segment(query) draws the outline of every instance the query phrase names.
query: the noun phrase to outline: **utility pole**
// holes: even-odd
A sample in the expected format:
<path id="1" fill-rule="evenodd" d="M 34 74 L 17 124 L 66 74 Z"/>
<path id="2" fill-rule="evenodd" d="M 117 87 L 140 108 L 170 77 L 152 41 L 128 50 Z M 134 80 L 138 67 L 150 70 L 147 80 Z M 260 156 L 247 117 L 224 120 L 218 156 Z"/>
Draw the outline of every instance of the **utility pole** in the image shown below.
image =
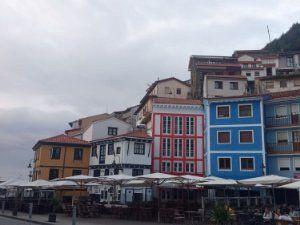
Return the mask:
<path id="1" fill-rule="evenodd" d="M 267 24 L 267 29 L 269 40 L 269 44 L 271 41 L 270 33 L 269 28 Z"/>

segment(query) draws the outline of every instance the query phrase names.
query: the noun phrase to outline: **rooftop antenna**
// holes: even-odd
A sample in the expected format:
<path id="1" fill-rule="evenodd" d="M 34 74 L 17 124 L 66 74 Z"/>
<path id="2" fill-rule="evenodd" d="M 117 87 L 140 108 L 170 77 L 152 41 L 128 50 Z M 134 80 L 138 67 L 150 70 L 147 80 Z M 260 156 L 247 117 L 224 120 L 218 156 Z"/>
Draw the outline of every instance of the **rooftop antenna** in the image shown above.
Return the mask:
<path id="1" fill-rule="evenodd" d="M 269 40 L 270 43 L 271 41 L 270 33 L 269 28 L 267 24 L 267 29 Z"/>

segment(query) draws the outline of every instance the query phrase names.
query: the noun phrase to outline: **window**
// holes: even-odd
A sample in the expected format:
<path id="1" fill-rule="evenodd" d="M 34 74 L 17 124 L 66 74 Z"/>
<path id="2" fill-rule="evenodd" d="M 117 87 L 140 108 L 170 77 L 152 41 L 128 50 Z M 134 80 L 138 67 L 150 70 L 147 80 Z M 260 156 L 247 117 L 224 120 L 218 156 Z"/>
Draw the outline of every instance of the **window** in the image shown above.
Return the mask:
<path id="1" fill-rule="evenodd" d="M 110 144 L 108 144 L 108 155 L 114 155 L 114 144 L 112 143 Z"/>
<path id="2" fill-rule="evenodd" d="M 182 157 L 182 139 L 174 139 L 174 157 Z"/>
<path id="3" fill-rule="evenodd" d="M 163 138 L 163 142 L 162 145 L 163 143 L 162 150 L 162 156 L 165 156 L 170 157 L 171 155 L 170 143 L 170 139 L 168 138 Z"/>
<path id="4" fill-rule="evenodd" d="M 238 111 L 239 117 L 252 117 L 253 115 L 252 104 L 242 104 L 238 106 Z"/>
<path id="5" fill-rule="evenodd" d="M 95 177 L 99 177 L 100 175 L 100 170 L 94 170 L 93 173 L 94 178 Z"/>
<path id="6" fill-rule="evenodd" d="M 170 134 L 171 132 L 171 117 L 169 116 L 163 116 L 163 133 L 166 134 Z"/>
<path id="7" fill-rule="evenodd" d="M 239 135 L 240 143 L 253 143 L 253 132 L 252 130 L 248 130 L 246 131 L 239 131 Z"/>
<path id="8" fill-rule="evenodd" d="M 49 180 L 53 180 L 54 179 L 59 178 L 59 169 L 52 169 L 52 167 L 49 171 Z"/>
<path id="9" fill-rule="evenodd" d="M 251 73 L 246 73 L 246 76 L 249 77 L 251 76 Z"/>
<path id="10" fill-rule="evenodd" d="M 217 106 L 217 118 L 229 118 L 230 116 L 230 106 Z"/>
<path id="11" fill-rule="evenodd" d="M 97 157 L 97 146 L 93 146 L 92 149 L 91 157 L 92 156 L 93 157 Z"/>
<path id="12" fill-rule="evenodd" d="M 256 71 L 255 74 L 255 76 L 260 76 L 260 72 L 258 71 Z"/>
<path id="13" fill-rule="evenodd" d="M 134 154 L 138 154 L 143 155 L 145 154 L 145 143 L 135 143 L 134 150 Z"/>
<path id="14" fill-rule="evenodd" d="M 254 158 L 250 157 L 248 158 L 244 157 L 246 158 L 242 157 L 244 158 L 240 158 L 240 169 L 243 170 L 251 171 L 254 170 Z"/>
<path id="15" fill-rule="evenodd" d="M 139 176 L 143 175 L 143 169 L 135 168 L 133 168 L 132 171 L 132 176 Z"/>
<path id="16" fill-rule="evenodd" d="M 82 174 L 82 170 L 74 169 L 73 168 L 72 175 L 72 176 L 81 175 Z"/>
<path id="17" fill-rule="evenodd" d="M 74 160 L 82 160 L 83 156 L 83 149 L 79 148 L 75 148 L 74 151 Z"/>
<path id="18" fill-rule="evenodd" d="M 186 139 L 186 157 L 194 157 L 194 139 Z"/>
<path id="19" fill-rule="evenodd" d="M 294 170 L 296 171 L 300 171 L 300 158 L 294 158 Z"/>
<path id="20" fill-rule="evenodd" d="M 121 152 L 121 147 L 117 147 L 116 150 L 116 154 L 120 154 Z"/>
<path id="21" fill-rule="evenodd" d="M 180 95 L 181 95 L 181 88 L 177 88 L 176 91 L 177 94 Z"/>
<path id="22" fill-rule="evenodd" d="M 170 164 L 171 166 L 170 162 L 162 162 L 162 172 L 170 172 L 171 170 Z"/>
<path id="23" fill-rule="evenodd" d="M 294 86 L 300 86 L 300 79 L 295 79 L 294 82 Z"/>
<path id="24" fill-rule="evenodd" d="M 165 94 L 172 94 L 170 87 L 166 86 L 165 89 Z"/>
<path id="25" fill-rule="evenodd" d="M 182 172 L 182 162 L 174 162 L 173 166 L 174 168 L 174 172 L 180 172 L 178 173 Z"/>
<path id="26" fill-rule="evenodd" d="M 60 147 L 53 147 L 50 152 L 50 155 L 51 159 L 60 159 L 61 149 Z"/>
<path id="27" fill-rule="evenodd" d="M 280 80 L 280 87 L 283 88 L 287 87 L 287 80 Z"/>
<path id="28" fill-rule="evenodd" d="M 217 134 L 218 140 L 218 144 L 227 144 L 231 142 L 230 137 L 231 139 L 230 135 L 230 131 L 218 131 Z"/>
<path id="29" fill-rule="evenodd" d="M 224 158 L 218 158 L 218 169 L 221 170 L 231 170 L 231 158 L 226 157 Z"/>
<path id="30" fill-rule="evenodd" d="M 274 81 L 267 81 L 265 82 L 266 86 L 266 89 L 273 89 L 274 87 Z"/>
<path id="31" fill-rule="evenodd" d="M 106 149 L 106 145 L 103 144 L 101 145 L 100 146 L 99 160 L 99 164 L 101 164 L 105 163 L 105 157 Z"/>
<path id="32" fill-rule="evenodd" d="M 223 82 L 221 81 L 216 81 L 214 82 L 215 86 L 215 89 L 223 89 Z"/>
<path id="33" fill-rule="evenodd" d="M 287 107 L 283 105 L 281 106 L 279 106 L 275 107 L 275 112 L 276 118 L 280 118 L 288 116 L 287 115 Z"/>
<path id="34" fill-rule="evenodd" d="M 290 169 L 290 167 L 291 163 L 289 158 L 279 158 L 278 161 L 278 167 L 279 171 L 289 171 Z"/>
<path id="35" fill-rule="evenodd" d="M 293 56 L 290 56 L 286 58 L 286 61 L 287 67 L 294 67 L 294 61 Z"/>
<path id="36" fill-rule="evenodd" d="M 284 131 L 278 131 L 277 134 L 277 143 L 288 143 L 288 132 Z"/>
<path id="37" fill-rule="evenodd" d="M 118 132 L 118 128 L 116 127 L 108 127 L 108 135 L 111 135 L 116 136 Z"/>
<path id="38" fill-rule="evenodd" d="M 230 82 L 230 89 L 233 90 L 238 90 L 238 82 Z"/>
<path id="39" fill-rule="evenodd" d="M 195 121 L 194 117 L 186 117 L 186 134 L 191 135 L 195 134 L 194 133 L 195 125 L 194 123 L 195 123 L 194 119 Z"/>
<path id="40" fill-rule="evenodd" d="M 183 118 L 181 117 L 175 117 L 175 134 L 182 134 L 182 128 Z"/>
<path id="41" fill-rule="evenodd" d="M 194 171 L 194 163 L 192 162 L 186 162 L 186 173 L 194 173 L 195 169 Z"/>

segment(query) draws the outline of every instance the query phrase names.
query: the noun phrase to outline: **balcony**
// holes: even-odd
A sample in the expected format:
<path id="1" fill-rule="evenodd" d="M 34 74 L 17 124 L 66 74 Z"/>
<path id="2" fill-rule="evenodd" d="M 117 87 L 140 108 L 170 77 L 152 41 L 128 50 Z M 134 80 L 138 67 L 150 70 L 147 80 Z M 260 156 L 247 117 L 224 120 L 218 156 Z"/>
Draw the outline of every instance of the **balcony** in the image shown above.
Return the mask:
<path id="1" fill-rule="evenodd" d="M 266 117 L 265 120 L 266 127 L 289 126 L 295 126 L 300 125 L 300 114 L 293 114 L 289 115 L 279 116 L 270 117 Z"/>
<path id="2" fill-rule="evenodd" d="M 300 142 L 284 142 L 280 143 L 267 143 L 266 145 L 268 155 L 269 154 L 293 154 L 300 153 Z"/>

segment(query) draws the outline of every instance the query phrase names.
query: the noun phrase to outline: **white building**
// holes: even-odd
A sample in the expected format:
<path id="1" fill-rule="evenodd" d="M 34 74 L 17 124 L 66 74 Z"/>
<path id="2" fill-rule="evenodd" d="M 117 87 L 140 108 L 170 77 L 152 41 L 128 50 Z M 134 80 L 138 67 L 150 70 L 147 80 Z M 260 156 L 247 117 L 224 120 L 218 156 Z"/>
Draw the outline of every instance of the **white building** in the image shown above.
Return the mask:
<path id="1" fill-rule="evenodd" d="M 90 175 L 95 176 L 95 177 L 100 176 L 111 175 L 121 173 L 128 175 L 134 176 L 146 174 L 150 174 L 151 162 L 151 146 L 152 138 L 147 135 L 145 131 L 136 130 L 126 133 L 110 137 L 102 138 L 92 141 L 92 148 L 90 162 Z"/>

